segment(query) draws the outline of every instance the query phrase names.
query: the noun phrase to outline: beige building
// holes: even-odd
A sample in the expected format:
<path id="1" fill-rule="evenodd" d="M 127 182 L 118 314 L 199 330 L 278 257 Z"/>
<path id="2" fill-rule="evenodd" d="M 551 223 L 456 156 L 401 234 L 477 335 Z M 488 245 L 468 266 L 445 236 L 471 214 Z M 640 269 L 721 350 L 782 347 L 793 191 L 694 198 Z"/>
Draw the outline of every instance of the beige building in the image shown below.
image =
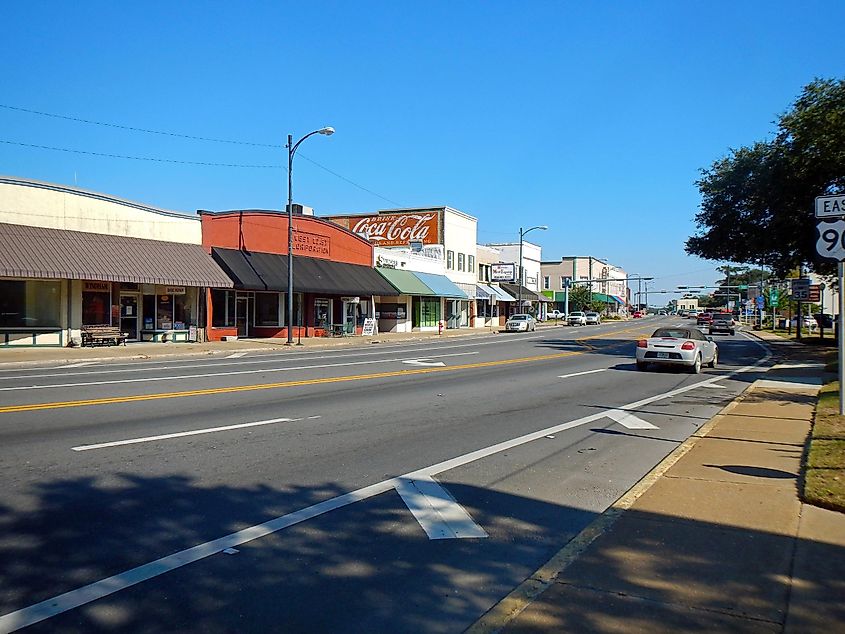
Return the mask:
<path id="1" fill-rule="evenodd" d="M 554 307 L 562 311 L 573 308 L 567 305 L 568 288 L 571 289 L 575 285 L 586 285 L 591 288 L 593 300 L 604 303 L 606 307 L 606 312 L 613 314 L 625 314 L 630 301 L 627 279 L 628 275 L 621 267 L 611 264 L 605 260 L 589 256 L 568 256 L 555 261 L 541 261 L 541 292 L 555 302 Z"/>
<path id="2" fill-rule="evenodd" d="M 129 334 L 128 340 L 183 341 L 199 336 L 206 287 L 229 288 L 232 282 L 201 246 L 201 225 L 198 218 L 78 188 L 13 177 L 0 177 L 0 347 L 42 345 L 61 346 L 80 341 L 83 327 L 97 325 L 114 326 Z"/>

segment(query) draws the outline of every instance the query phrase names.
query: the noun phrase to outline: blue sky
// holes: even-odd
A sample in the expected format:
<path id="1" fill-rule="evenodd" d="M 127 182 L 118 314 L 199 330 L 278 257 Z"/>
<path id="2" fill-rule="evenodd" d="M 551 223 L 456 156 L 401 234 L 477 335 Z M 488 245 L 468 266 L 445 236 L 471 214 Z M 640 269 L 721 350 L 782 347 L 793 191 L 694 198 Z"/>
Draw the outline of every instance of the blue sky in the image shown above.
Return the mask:
<path id="1" fill-rule="evenodd" d="M 81 187 L 176 210 L 284 207 L 287 181 L 283 169 L 204 166 L 120 159 L 24 147 L 10 142 L 120 155 L 243 165 L 286 165 L 285 135 L 299 136 L 328 124 L 338 129 L 333 137 L 313 137 L 302 146 L 294 168 L 294 198 L 324 215 L 405 206 L 448 205 L 478 217 L 479 243 L 517 240 L 519 228 L 546 223 L 550 230 L 531 234 L 549 260 L 568 255 L 595 255 L 635 273 L 655 276 L 654 289 L 714 282 L 716 263 L 685 256 L 682 243 L 694 232 L 699 170 L 734 148 L 772 135 L 775 119 L 814 77 L 845 77 L 845 2 L 672 2 L 147 2 L 141 3 L 37 1 L 5 4 L 0 52 L 5 60 L 0 105 L 186 135 L 279 145 L 274 147 L 214 143 L 85 124 L 0 107 L 0 173 Z"/>

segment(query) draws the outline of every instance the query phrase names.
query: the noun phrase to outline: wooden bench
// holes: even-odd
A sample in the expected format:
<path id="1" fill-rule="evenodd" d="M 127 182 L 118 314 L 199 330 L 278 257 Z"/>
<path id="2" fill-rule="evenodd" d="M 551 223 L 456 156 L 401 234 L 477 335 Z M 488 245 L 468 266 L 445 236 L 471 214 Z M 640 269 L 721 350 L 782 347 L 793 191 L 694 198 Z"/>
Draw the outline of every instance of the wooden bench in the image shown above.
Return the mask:
<path id="1" fill-rule="evenodd" d="M 101 325 L 90 325 L 81 327 L 82 346 L 111 345 L 118 345 L 122 342 L 125 346 L 128 333 L 121 332 L 119 328 L 115 326 Z"/>

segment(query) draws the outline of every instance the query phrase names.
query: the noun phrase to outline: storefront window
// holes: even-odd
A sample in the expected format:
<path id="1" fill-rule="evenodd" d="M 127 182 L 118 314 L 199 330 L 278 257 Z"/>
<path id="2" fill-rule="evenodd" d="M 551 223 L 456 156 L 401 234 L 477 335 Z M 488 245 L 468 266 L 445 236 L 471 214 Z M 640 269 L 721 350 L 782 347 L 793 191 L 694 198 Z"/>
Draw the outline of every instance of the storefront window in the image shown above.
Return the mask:
<path id="1" fill-rule="evenodd" d="M 280 293 L 257 292 L 255 295 L 255 326 L 279 326 L 280 311 L 279 309 L 280 299 Z"/>
<path id="2" fill-rule="evenodd" d="M 174 303 L 172 295 L 158 295 L 156 302 L 156 329 L 169 330 L 173 328 L 173 305 Z"/>
<path id="3" fill-rule="evenodd" d="M 439 298 L 426 298 L 420 297 L 413 300 L 414 317 L 412 327 L 436 327 L 440 321 L 441 315 Z"/>
<path id="4" fill-rule="evenodd" d="M 233 327 L 235 324 L 235 293 L 232 291 L 219 290 L 213 289 L 211 292 L 212 316 L 212 327 Z"/>
<path id="5" fill-rule="evenodd" d="M 330 310 L 330 300 L 323 298 L 317 298 L 315 301 L 315 326 L 319 328 L 324 328 L 331 325 Z"/>
<path id="6" fill-rule="evenodd" d="M 84 290 L 82 296 L 82 325 L 111 325 L 111 292 L 109 283 L 102 283 L 103 290 Z M 85 283 L 88 285 L 94 286 L 94 283 Z"/>
<path id="7" fill-rule="evenodd" d="M 61 281 L 28 281 L 0 280 L 0 327 L 59 327 L 61 310 Z"/>

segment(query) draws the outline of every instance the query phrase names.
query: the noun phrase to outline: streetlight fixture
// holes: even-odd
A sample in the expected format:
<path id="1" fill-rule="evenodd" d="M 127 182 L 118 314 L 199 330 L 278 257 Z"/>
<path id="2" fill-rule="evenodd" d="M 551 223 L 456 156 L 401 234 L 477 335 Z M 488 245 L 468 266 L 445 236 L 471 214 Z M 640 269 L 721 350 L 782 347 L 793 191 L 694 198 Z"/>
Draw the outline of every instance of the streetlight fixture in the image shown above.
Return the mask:
<path id="1" fill-rule="evenodd" d="M 525 235 L 534 230 L 547 230 L 549 226 L 543 225 L 538 225 L 525 230 L 522 228 L 519 229 L 519 235 L 520 239 L 519 244 L 519 275 L 518 298 L 518 302 L 519 310 L 522 311 L 522 291 L 524 275 L 523 270 L 523 239 Z"/>
<path id="2" fill-rule="evenodd" d="M 294 145 L 292 135 L 288 134 L 288 141 L 286 146 L 288 150 L 288 200 L 287 205 L 288 227 L 288 276 L 287 299 L 287 346 L 293 345 L 293 294 L 294 290 L 293 279 L 293 234 L 292 169 L 294 156 L 300 144 L 308 138 L 316 134 L 320 134 L 328 136 L 332 135 L 335 131 L 333 127 L 327 126 L 311 132 L 302 137 Z"/>

